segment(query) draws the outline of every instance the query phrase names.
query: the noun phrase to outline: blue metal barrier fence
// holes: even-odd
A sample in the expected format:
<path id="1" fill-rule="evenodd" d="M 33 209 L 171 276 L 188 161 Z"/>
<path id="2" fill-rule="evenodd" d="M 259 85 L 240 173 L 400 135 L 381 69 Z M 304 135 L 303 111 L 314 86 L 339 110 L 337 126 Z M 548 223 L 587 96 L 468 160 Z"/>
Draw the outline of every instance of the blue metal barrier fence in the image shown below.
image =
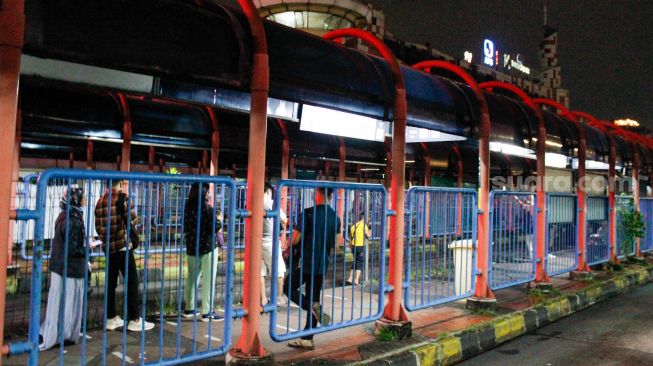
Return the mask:
<path id="1" fill-rule="evenodd" d="M 413 187 L 408 191 L 407 198 L 409 205 L 406 211 L 405 235 L 406 261 L 406 276 L 408 284 L 405 294 L 405 305 L 408 310 L 413 311 L 470 296 L 475 286 L 477 236 L 476 232 L 477 216 L 477 192 L 470 189 L 456 189 L 429 187 Z"/>
<path id="2" fill-rule="evenodd" d="M 609 204 L 608 197 L 604 196 L 588 196 L 586 198 L 586 207 L 587 211 L 586 220 L 586 256 L 588 265 L 593 265 L 603 263 L 609 261 L 611 257 L 609 239 Z"/>
<path id="3" fill-rule="evenodd" d="M 382 315 L 384 299 L 386 258 L 386 215 L 386 189 L 381 185 L 316 181 L 282 180 L 278 185 L 277 193 L 286 187 L 288 196 L 288 207 L 280 208 L 280 194 L 276 195 L 274 210 L 267 215 L 274 218 L 272 254 L 281 251 L 280 242 L 286 243 L 289 249 L 283 250 L 288 254 L 282 261 L 277 253 L 272 255 L 271 305 L 266 308 L 271 312 L 270 335 L 275 342 L 299 337 L 310 338 L 315 334 L 351 326 L 379 319 Z M 277 280 L 285 269 L 286 274 L 282 289 L 289 301 L 282 306 L 277 295 Z M 288 228 L 285 232 L 281 231 L 281 209 L 288 215 Z M 379 219 L 378 225 L 370 221 Z"/>
<path id="4" fill-rule="evenodd" d="M 640 198 L 640 211 L 643 216 L 643 218 L 645 225 L 645 234 L 643 238 L 641 238 L 640 244 L 640 248 L 641 252 L 649 252 L 653 250 L 653 198 Z"/>
<path id="5" fill-rule="evenodd" d="M 548 275 L 553 276 L 572 271 L 577 268 L 578 260 L 578 227 L 577 194 L 552 193 L 548 193 L 547 198 L 546 253 L 546 270 Z"/>
<path id="6" fill-rule="evenodd" d="M 489 272 L 490 286 L 494 290 L 532 281 L 535 279 L 536 257 L 535 251 L 536 231 L 536 197 L 535 193 L 500 191 L 491 191 L 490 196 L 490 248 L 489 252 L 490 268 Z"/>
<path id="7" fill-rule="evenodd" d="M 230 178 L 217 177 L 52 169 L 43 173 L 38 183 L 35 210 L 17 210 L 17 220 L 36 220 L 32 263 L 29 332 L 27 341 L 9 343 L 11 356 L 29 353 L 29 365 L 38 365 L 40 352 L 57 361 L 59 365 L 96 363 L 104 365 L 132 363 L 139 360 L 141 364 L 172 365 L 223 355 L 228 349 L 231 341 L 234 223 L 236 219 L 236 185 Z M 169 225 L 171 232 L 159 233 L 154 221 L 157 193 L 167 189 L 178 191 L 183 208 L 175 213 L 180 215 L 181 225 Z M 58 217 L 48 230 L 52 238 L 52 251 L 49 266 L 43 267 L 43 252 L 49 211 Z M 42 292 L 49 287 L 42 282 L 44 272 L 51 275 L 45 319 L 41 325 Z M 101 303 L 102 318 L 101 322 L 89 322 L 88 309 L 93 301 Z M 94 299 L 89 296 L 89 277 L 87 271 L 95 275 L 90 277 L 104 284 Z M 91 250 L 99 247 L 103 256 L 94 269 L 88 266 Z M 137 266 L 133 253 L 139 241 L 142 245 L 143 257 Z M 176 242 L 184 243 L 188 254 L 180 255 Z M 137 196 L 145 203 L 136 215 Z M 89 212 L 95 212 L 95 226 L 91 225 Z M 155 241 L 161 252 L 149 252 Z M 100 193 L 93 187 L 114 187 Z M 137 337 L 127 336 L 127 331 L 140 333 Z M 64 349 L 66 341 L 76 344 Z M 56 212 L 51 209 L 57 205 L 61 208 Z M 51 196 L 52 189 L 60 193 Z M 118 272 L 123 279 L 118 283 Z"/>

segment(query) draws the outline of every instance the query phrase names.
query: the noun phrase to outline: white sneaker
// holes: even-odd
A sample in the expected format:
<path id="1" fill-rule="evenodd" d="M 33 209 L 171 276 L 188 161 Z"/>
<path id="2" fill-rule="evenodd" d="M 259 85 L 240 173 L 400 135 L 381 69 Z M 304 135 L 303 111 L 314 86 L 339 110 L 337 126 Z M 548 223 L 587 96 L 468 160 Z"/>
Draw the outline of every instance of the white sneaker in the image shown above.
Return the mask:
<path id="1" fill-rule="evenodd" d="M 133 321 L 129 321 L 127 328 L 129 331 L 138 332 L 139 332 L 143 330 L 147 331 L 152 329 L 154 328 L 154 324 L 150 322 L 145 321 L 141 318 L 137 319 L 139 320 Z"/>
<path id="2" fill-rule="evenodd" d="M 124 322 L 120 317 L 116 315 L 114 318 L 108 319 L 107 320 L 105 328 L 107 330 L 114 330 L 118 328 L 120 328 L 124 326 Z"/>

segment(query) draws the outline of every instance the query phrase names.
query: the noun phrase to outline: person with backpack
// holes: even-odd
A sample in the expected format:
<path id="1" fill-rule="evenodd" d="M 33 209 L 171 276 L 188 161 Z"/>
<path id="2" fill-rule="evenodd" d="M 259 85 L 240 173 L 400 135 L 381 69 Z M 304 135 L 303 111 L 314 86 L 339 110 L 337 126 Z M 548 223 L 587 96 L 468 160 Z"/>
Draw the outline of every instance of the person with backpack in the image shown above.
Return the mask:
<path id="1" fill-rule="evenodd" d="M 124 321 L 118 314 L 116 310 L 115 296 L 119 272 L 122 275 L 127 288 L 127 312 L 128 320 L 127 329 L 135 332 L 152 329 L 154 324 L 146 321 L 140 317 L 140 300 L 137 268 L 133 252 L 140 245 L 136 226 L 138 219 L 133 209 L 128 215 L 129 197 L 123 191 L 124 180 L 112 180 L 110 189 L 106 189 L 103 195 L 98 201 L 95 208 L 95 224 L 99 239 L 103 241 L 103 249 L 108 255 L 107 261 L 108 271 L 106 302 L 107 318 L 105 330 L 114 330 L 124 326 Z M 130 232 L 128 237 L 126 231 Z"/>
<path id="2" fill-rule="evenodd" d="M 184 242 L 186 247 L 187 275 L 183 292 L 185 304 L 184 318 L 193 318 L 198 316 L 197 310 L 196 295 L 199 281 L 201 280 L 201 304 L 202 308 L 201 320 L 205 322 L 222 319 L 213 309 L 213 301 L 216 292 L 215 288 L 220 249 L 223 241 L 221 214 L 208 203 L 208 183 L 193 183 L 184 209 Z"/>

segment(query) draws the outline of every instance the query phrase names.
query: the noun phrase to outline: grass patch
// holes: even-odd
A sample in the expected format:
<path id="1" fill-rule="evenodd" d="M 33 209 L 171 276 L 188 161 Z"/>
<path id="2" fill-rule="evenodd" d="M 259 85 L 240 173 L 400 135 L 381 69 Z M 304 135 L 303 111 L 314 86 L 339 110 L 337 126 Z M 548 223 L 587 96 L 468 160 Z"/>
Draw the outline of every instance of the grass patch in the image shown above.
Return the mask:
<path id="1" fill-rule="evenodd" d="M 389 328 L 382 327 L 375 333 L 377 340 L 385 342 L 391 341 L 395 341 L 399 339 L 399 336 L 397 330 L 390 328 Z"/>
<path id="2" fill-rule="evenodd" d="M 537 288 L 533 288 L 528 290 L 527 296 L 532 304 L 536 304 L 544 302 L 551 299 L 559 297 L 561 293 L 559 289 L 553 288 L 546 290 L 541 289 Z"/>
<path id="3" fill-rule="evenodd" d="M 489 317 L 493 317 L 497 316 L 497 315 L 496 311 L 487 309 L 476 309 L 471 312 L 476 315 Z"/>

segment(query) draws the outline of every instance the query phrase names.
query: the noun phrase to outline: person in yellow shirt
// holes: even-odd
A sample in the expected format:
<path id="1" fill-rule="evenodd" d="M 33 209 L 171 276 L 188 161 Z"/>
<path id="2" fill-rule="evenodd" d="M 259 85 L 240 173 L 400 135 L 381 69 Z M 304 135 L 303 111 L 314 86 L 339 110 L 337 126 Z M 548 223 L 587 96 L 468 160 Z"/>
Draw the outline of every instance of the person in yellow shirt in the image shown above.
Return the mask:
<path id="1" fill-rule="evenodd" d="M 365 215 L 362 211 L 359 215 L 359 219 L 350 229 L 350 242 L 354 256 L 354 262 L 350 270 L 349 277 L 345 284 L 350 285 L 359 286 L 360 276 L 365 264 L 365 241 L 371 237 L 371 232 L 365 221 Z M 355 280 L 354 277 L 354 272 L 355 274 Z"/>

